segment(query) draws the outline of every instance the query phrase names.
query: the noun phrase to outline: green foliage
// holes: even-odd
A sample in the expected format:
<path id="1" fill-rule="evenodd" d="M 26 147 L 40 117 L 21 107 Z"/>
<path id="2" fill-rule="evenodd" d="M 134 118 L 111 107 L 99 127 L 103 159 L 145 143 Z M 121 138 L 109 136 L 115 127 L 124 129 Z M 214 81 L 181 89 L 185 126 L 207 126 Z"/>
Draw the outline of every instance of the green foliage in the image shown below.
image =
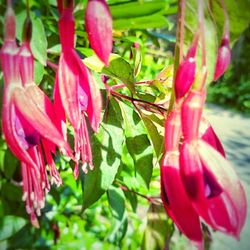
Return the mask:
<path id="1" fill-rule="evenodd" d="M 157 109 L 157 105 L 169 99 L 171 88 L 173 56 L 173 48 L 175 44 L 175 32 L 173 28 L 176 21 L 177 0 L 158 0 L 140 1 L 112 0 L 108 1 L 114 21 L 114 44 L 109 66 L 105 66 L 97 59 L 89 45 L 84 27 L 84 13 L 87 1 L 75 1 L 76 36 L 75 46 L 83 61 L 98 77 L 98 82 L 102 90 L 104 106 L 103 119 L 98 134 L 91 134 L 91 144 L 93 153 L 94 169 L 86 174 L 81 170 L 79 180 L 73 178 L 72 163 L 58 155 L 54 157 L 64 184 L 58 188 L 52 186 L 46 198 L 46 204 L 39 219 L 40 228 L 36 229 L 31 226 L 22 198 L 20 162 L 11 154 L 2 136 L 0 140 L 0 192 L 1 196 L 0 211 L 0 249 L 146 249 L 162 249 L 171 245 L 171 249 L 177 249 L 182 243 L 171 241 L 174 227 L 171 221 L 166 215 L 160 201 L 159 164 L 163 149 L 164 118 L 161 110 Z M 35 59 L 35 82 L 51 97 L 56 73 L 47 65 L 48 61 L 57 64 L 61 50 L 57 27 L 58 13 L 55 0 L 48 1 L 30 1 L 31 15 L 33 30 L 31 46 Z M 228 96 L 231 101 L 236 99 L 247 108 L 250 108 L 249 95 L 249 75 L 246 68 L 239 73 L 235 60 L 232 76 L 226 81 L 211 88 L 213 92 L 210 98 L 218 103 L 218 96 Z M 213 74 L 213 67 L 223 22 L 221 11 L 217 1 L 213 1 L 213 17 L 207 9 L 206 18 L 207 48 L 207 60 L 209 64 L 209 82 Z M 247 7 L 243 13 L 238 10 L 233 13 L 235 2 L 227 0 L 226 4 L 230 11 L 233 42 L 237 38 L 246 26 Z M 185 50 L 190 43 L 197 24 L 197 15 L 196 0 L 187 1 Z M 24 1 L 13 1 L 17 20 L 17 40 L 21 41 L 22 26 L 26 15 Z M 103 74 L 110 78 L 107 83 L 110 87 L 117 84 L 126 85 L 115 92 L 118 94 L 112 96 L 110 89 L 106 89 L 99 78 L 99 74 Z M 0 8 L 0 20 L 1 26 L 6 5 L 2 4 Z M 138 81 L 153 80 L 149 85 L 135 85 Z M 249 43 L 244 43 L 242 51 L 249 51 Z M 246 1 L 241 0 L 238 5 L 245 6 Z M 228 85 L 229 80 L 241 84 Z M 245 52 L 241 52 L 237 58 L 242 57 Z M 3 82 L 1 73 L 1 95 Z M 135 49 L 134 43 L 138 44 L 139 48 Z M 220 33 L 215 32 L 218 25 Z M 234 98 L 240 92 L 240 98 Z M 150 107 L 150 102 L 156 105 Z M 245 36 L 249 38 L 248 32 Z"/>

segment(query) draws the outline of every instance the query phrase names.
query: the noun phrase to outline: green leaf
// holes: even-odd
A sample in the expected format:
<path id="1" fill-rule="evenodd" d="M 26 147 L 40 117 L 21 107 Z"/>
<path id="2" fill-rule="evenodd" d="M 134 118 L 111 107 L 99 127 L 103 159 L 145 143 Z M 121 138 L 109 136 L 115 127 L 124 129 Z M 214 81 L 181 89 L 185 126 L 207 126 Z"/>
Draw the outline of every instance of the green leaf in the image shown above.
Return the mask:
<path id="1" fill-rule="evenodd" d="M 110 7 L 111 14 L 114 20 L 115 19 L 127 18 L 136 17 L 150 15 L 160 11 L 165 8 L 167 9 L 169 5 L 165 2 L 161 0 L 153 0 L 155 1 L 143 2 L 145 1 L 140 1 L 125 3 L 118 4 Z"/>
<path id="2" fill-rule="evenodd" d="M 108 189 L 113 182 L 117 172 L 120 165 L 121 159 L 122 145 L 124 140 L 124 136 L 123 131 L 121 127 L 121 113 L 120 108 L 118 104 L 115 100 L 111 99 L 106 112 L 107 112 L 104 116 L 104 121 L 99 130 L 99 132 L 97 135 L 93 135 L 93 141 L 92 145 L 94 165 L 94 170 L 85 175 L 84 178 L 83 186 L 84 191 L 83 196 L 83 209 L 87 208 L 100 198 L 104 192 Z"/>
<path id="3" fill-rule="evenodd" d="M 10 237 L 20 230 L 26 223 L 25 219 L 21 218 L 22 217 L 10 216 L 6 216 L 2 218 L 0 218 L 0 241 L 1 241 Z"/>
<path id="4" fill-rule="evenodd" d="M 47 57 L 47 40 L 43 24 L 40 18 L 36 16 L 32 11 L 30 15 L 32 23 L 32 34 L 31 45 L 30 43 L 31 48 L 34 58 L 38 60 L 42 65 L 46 65 Z M 26 12 L 25 10 L 16 15 L 16 29 L 17 33 L 16 34 L 19 41 L 23 40 L 22 39 L 22 36 L 23 24 L 26 17 Z"/>
<path id="5" fill-rule="evenodd" d="M 108 193 L 108 199 L 111 210 L 114 220 L 113 226 L 111 232 L 109 236 L 109 241 L 114 242 L 121 241 L 121 240 L 124 236 L 126 232 L 127 226 L 127 220 L 125 212 L 125 197 L 123 191 L 119 188 L 112 186 L 108 189 L 107 195 Z"/>
<path id="6" fill-rule="evenodd" d="M 44 67 L 39 61 L 35 60 L 34 67 L 34 77 L 35 83 L 39 85 L 43 78 L 45 72 Z"/>
<path id="7" fill-rule="evenodd" d="M 17 166 L 18 161 L 16 157 L 13 155 L 9 149 L 7 149 L 5 154 L 4 161 L 4 172 L 7 179 L 10 179 L 13 175 Z"/>
<path id="8" fill-rule="evenodd" d="M 114 217 L 118 220 L 122 220 L 124 216 L 125 210 L 125 197 L 123 191 L 119 188 L 112 186 L 107 191 L 109 203 L 111 208 L 111 211 Z"/>
<path id="9" fill-rule="evenodd" d="M 22 197 L 22 192 L 21 188 L 14 185 L 15 184 L 7 183 L 3 183 L 1 188 L 1 192 L 2 196 L 6 197 L 7 200 L 12 201 L 16 201 L 20 202 Z"/>
<path id="10" fill-rule="evenodd" d="M 140 72 L 142 63 L 142 55 L 140 50 L 135 48 L 132 48 L 132 50 L 134 61 L 134 76 L 137 77 Z"/>
<path id="11" fill-rule="evenodd" d="M 133 92 L 134 92 L 134 83 L 133 70 L 131 66 L 128 62 L 118 55 L 116 54 L 111 54 L 109 60 L 109 66 L 107 67 L 104 65 L 96 55 L 94 55 L 83 60 L 84 64 L 91 69 L 97 72 L 102 73 L 110 77 L 112 77 L 116 78 L 120 80 Z"/>
<path id="12" fill-rule="evenodd" d="M 127 148 L 129 153 L 133 159 L 135 168 L 136 167 L 135 171 L 136 177 L 139 182 L 146 187 L 148 187 L 151 179 L 152 174 L 153 166 L 152 162 L 153 158 L 152 148 L 149 140 L 143 123 L 138 115 L 131 107 L 127 105 L 120 101 L 120 105 L 124 122 L 124 126 L 126 141 Z"/>
<path id="13" fill-rule="evenodd" d="M 114 28 L 114 29 L 119 30 L 140 29 L 157 28 L 164 28 L 168 27 L 168 22 L 167 18 L 159 14 L 156 14 L 152 15 L 134 18 L 120 19 L 114 20 L 113 24 Z"/>
<path id="14" fill-rule="evenodd" d="M 151 205 L 147 215 L 148 223 L 147 221 L 147 226 L 145 230 L 141 248 L 143 250 L 151 250 L 166 249 L 164 248 L 169 249 L 169 245 L 165 245 L 165 243 L 169 242 L 174 230 L 174 227 L 172 221 L 168 219 L 168 220 L 164 209 L 163 206 L 159 206 L 152 204 Z"/>
<path id="15" fill-rule="evenodd" d="M 154 123 L 152 119 L 152 116 L 156 116 L 157 115 L 148 116 L 142 113 L 141 112 L 141 117 L 146 127 L 151 141 L 157 157 L 159 159 L 161 156 L 163 148 L 164 141 L 163 140 L 164 138 L 162 134 L 159 133 L 162 132 L 163 132 L 163 123 L 161 127 Z M 158 131 L 161 129 L 162 131 Z M 158 130 L 157 128 L 158 127 Z"/>
<path id="16" fill-rule="evenodd" d="M 43 25 L 43 24 L 40 18 L 35 16 L 31 16 L 32 24 L 33 27 L 32 31 L 31 48 L 33 55 L 42 65 L 46 65 L 47 57 L 47 41 L 45 31 Z"/>

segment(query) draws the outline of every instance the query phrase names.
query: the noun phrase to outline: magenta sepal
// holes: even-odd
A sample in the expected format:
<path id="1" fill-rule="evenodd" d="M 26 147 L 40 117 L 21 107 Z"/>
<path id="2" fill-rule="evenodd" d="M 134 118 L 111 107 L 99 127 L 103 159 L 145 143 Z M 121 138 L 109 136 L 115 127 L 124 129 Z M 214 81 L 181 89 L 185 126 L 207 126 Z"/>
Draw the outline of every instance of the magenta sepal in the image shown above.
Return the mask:
<path id="1" fill-rule="evenodd" d="M 193 205 L 200 216 L 214 229 L 228 234 L 238 238 L 241 230 L 245 222 L 247 209 L 246 196 L 243 188 L 237 175 L 226 159 L 216 150 L 211 146 L 202 140 L 194 140 L 190 142 L 184 142 L 180 150 L 180 169 L 182 180 L 188 195 L 191 200 Z"/>
<path id="2" fill-rule="evenodd" d="M 86 30 L 89 40 L 90 44 L 92 48 L 100 59 L 107 66 L 109 63 L 109 56 L 112 50 L 113 41 L 112 40 L 112 18 L 106 1 L 102 0 L 92 0 L 88 2 L 85 15 L 85 22 Z"/>
<path id="3" fill-rule="evenodd" d="M 220 140 L 216 134 L 210 123 L 203 117 L 202 118 L 200 123 L 199 132 L 199 137 L 203 140 L 209 144 L 215 149 L 219 152 L 225 157 L 226 156 L 225 153 L 223 146 Z"/>
<path id="4" fill-rule="evenodd" d="M 168 151 L 172 151 L 176 150 L 178 151 L 180 137 L 181 135 L 181 126 L 180 115 L 180 111 L 176 109 L 173 109 L 168 116 L 165 122 L 165 136 L 164 134 L 165 150 Z"/>
<path id="5" fill-rule="evenodd" d="M 188 94 L 188 95 L 182 105 L 181 112 L 181 119 L 182 129 L 183 135 L 186 141 L 190 141 L 199 137 L 199 127 L 203 109 L 203 107 L 205 99 L 205 92 L 201 92 L 193 90 Z"/>
<path id="6" fill-rule="evenodd" d="M 199 216 L 193 207 L 190 199 L 187 195 L 182 182 L 179 169 L 179 155 L 178 151 L 173 151 L 171 152 L 167 152 L 164 157 L 161 166 L 161 195 L 165 209 L 168 214 L 177 226 L 182 233 L 188 238 L 197 246 L 199 246 L 199 249 L 203 249 L 203 240 Z"/>

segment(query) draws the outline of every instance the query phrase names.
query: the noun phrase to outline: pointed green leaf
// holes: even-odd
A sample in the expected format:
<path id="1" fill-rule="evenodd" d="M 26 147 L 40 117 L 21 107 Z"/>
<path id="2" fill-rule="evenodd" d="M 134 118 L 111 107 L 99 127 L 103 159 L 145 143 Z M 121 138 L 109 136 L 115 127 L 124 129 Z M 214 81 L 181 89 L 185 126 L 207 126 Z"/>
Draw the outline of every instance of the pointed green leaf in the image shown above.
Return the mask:
<path id="1" fill-rule="evenodd" d="M 120 80 L 121 81 L 130 89 L 130 91 L 134 92 L 134 81 L 133 70 L 131 66 L 128 62 L 118 55 L 116 54 L 111 54 L 109 60 L 109 66 L 106 67 L 100 60 L 96 55 L 94 55 L 83 60 L 84 64 L 91 69 L 97 72 L 102 73 L 110 77 L 113 77 Z"/>
<path id="2" fill-rule="evenodd" d="M 111 99 L 108 107 L 107 112 L 104 116 L 104 121 L 99 130 L 98 134 L 93 136 L 92 149 L 93 153 L 94 169 L 84 176 L 83 187 L 84 192 L 83 195 L 83 209 L 87 208 L 100 198 L 104 192 L 108 189 L 113 182 L 119 168 L 121 160 L 122 145 L 124 140 L 124 136 L 123 131 L 121 127 L 120 116 L 121 111 L 119 106 L 115 100 Z"/>
<path id="3" fill-rule="evenodd" d="M 146 187 L 148 187 L 151 179 L 152 174 L 153 166 L 152 162 L 153 158 L 152 148 L 149 140 L 143 123 L 138 115 L 131 107 L 124 103 L 120 101 L 120 105 L 122 112 L 122 116 L 124 121 L 123 125 L 126 139 L 126 145 L 129 153 L 133 159 L 135 168 L 135 174 L 136 178 L 140 183 Z"/>

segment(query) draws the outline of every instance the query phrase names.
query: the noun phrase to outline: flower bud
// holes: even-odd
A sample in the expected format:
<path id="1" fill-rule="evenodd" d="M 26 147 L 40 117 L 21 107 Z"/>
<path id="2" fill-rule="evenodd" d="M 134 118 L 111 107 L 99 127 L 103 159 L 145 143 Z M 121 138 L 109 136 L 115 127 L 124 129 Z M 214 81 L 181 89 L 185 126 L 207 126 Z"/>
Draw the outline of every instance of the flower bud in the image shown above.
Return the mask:
<path id="1" fill-rule="evenodd" d="M 6 12 L 5 16 L 4 29 L 4 39 L 7 40 L 15 40 L 16 38 L 16 27 L 15 16 L 12 7 L 9 5 Z"/>
<path id="2" fill-rule="evenodd" d="M 32 36 L 32 24 L 31 20 L 29 16 L 27 16 L 24 23 L 23 30 L 22 38 L 23 42 L 28 42 L 28 44 L 31 40 Z"/>
<path id="3" fill-rule="evenodd" d="M 90 44 L 92 48 L 100 59 L 102 61 L 107 65 L 109 64 L 109 56 L 112 50 L 112 18 L 108 6 L 104 0 L 89 0 L 88 3 L 85 15 L 85 20 L 86 30 L 89 40 Z"/>
<path id="4" fill-rule="evenodd" d="M 198 31 L 194 38 L 192 45 L 189 49 L 185 59 L 181 62 L 178 68 L 176 73 L 175 84 L 175 92 L 176 98 L 177 100 L 183 97 L 189 90 L 195 78 L 196 64 L 195 58 L 198 45 L 199 34 Z"/>
<path id="5" fill-rule="evenodd" d="M 229 39 L 227 35 L 225 35 L 218 50 L 217 57 L 216 65 L 214 75 L 214 81 L 218 80 L 219 77 L 222 76 L 227 69 L 230 63 L 231 57 L 231 51 L 229 45 Z"/>

